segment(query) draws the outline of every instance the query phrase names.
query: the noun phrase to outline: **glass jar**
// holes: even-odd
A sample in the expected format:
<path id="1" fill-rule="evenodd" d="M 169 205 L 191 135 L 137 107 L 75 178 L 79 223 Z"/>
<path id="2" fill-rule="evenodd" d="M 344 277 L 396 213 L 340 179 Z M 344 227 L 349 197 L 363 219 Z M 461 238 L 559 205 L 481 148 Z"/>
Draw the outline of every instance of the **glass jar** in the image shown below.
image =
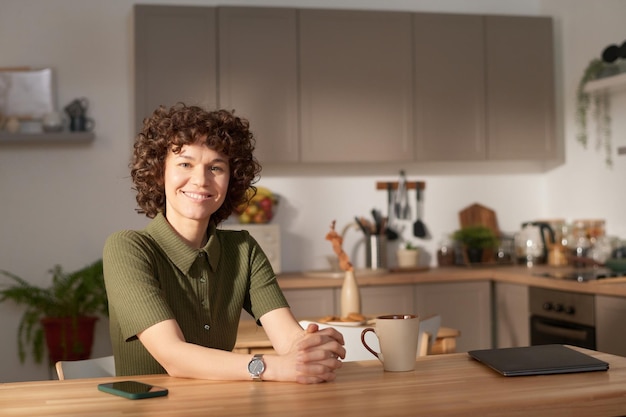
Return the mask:
<path id="1" fill-rule="evenodd" d="M 437 260 L 439 266 L 450 266 L 455 264 L 455 244 L 453 240 L 450 235 L 443 235 L 443 236 L 439 243 L 439 247 L 437 251 Z"/>

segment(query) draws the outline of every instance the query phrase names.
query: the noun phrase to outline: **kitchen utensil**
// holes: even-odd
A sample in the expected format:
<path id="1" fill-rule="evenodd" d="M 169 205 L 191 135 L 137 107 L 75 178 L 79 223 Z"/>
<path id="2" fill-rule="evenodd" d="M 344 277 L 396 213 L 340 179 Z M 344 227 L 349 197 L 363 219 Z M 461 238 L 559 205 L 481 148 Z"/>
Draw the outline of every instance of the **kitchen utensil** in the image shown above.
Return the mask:
<path id="1" fill-rule="evenodd" d="M 426 237 L 428 233 L 425 225 L 421 219 L 421 191 L 419 185 L 416 185 L 416 220 L 413 225 L 413 232 L 415 237 L 422 238 Z"/>
<path id="2" fill-rule="evenodd" d="M 371 231 L 369 227 L 366 223 L 364 218 L 355 216 L 355 221 L 356 223 L 364 234 L 365 236 L 369 236 L 371 233 Z"/>
<path id="3" fill-rule="evenodd" d="M 400 178 L 398 184 L 398 188 L 396 192 L 395 207 L 395 212 L 396 218 L 400 219 L 405 220 L 410 218 L 410 209 L 408 201 L 408 193 L 406 181 L 406 176 L 404 170 L 400 170 Z"/>
<path id="4" fill-rule="evenodd" d="M 366 268 L 373 269 L 387 269 L 387 240 L 385 235 L 368 235 L 365 240 L 366 256 Z"/>
<path id="5" fill-rule="evenodd" d="M 394 207 L 393 203 L 394 199 L 394 194 L 392 186 L 392 183 L 388 182 L 387 185 L 388 209 L 388 215 L 386 223 L 385 232 L 386 238 L 387 236 L 388 241 L 392 241 L 397 240 L 399 236 L 397 232 L 393 229 L 392 224 L 392 219 Z"/>
<path id="6" fill-rule="evenodd" d="M 377 210 L 372 208 L 371 213 L 375 223 L 375 234 L 379 235 L 384 233 L 383 232 L 383 219 L 382 214 Z"/>

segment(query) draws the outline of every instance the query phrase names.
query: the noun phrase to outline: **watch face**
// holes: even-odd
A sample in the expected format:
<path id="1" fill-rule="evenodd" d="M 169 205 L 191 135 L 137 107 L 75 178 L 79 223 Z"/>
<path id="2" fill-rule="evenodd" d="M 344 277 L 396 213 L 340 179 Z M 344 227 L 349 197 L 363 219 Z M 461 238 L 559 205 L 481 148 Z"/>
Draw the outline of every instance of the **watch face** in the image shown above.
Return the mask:
<path id="1" fill-rule="evenodd" d="M 253 375 L 259 375 L 264 372 L 265 367 L 264 362 L 259 358 L 255 358 L 249 363 L 248 368 L 249 372 Z"/>

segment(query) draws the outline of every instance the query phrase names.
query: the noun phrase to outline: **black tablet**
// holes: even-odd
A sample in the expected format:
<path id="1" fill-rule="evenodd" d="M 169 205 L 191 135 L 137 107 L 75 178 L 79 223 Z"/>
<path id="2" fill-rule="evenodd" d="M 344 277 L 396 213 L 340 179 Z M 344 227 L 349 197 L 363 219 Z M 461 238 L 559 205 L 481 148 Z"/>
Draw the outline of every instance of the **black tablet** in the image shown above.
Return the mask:
<path id="1" fill-rule="evenodd" d="M 523 347 L 500 348 L 468 351 L 468 355 L 478 361 L 486 365 L 505 376 L 514 376 L 537 375 L 569 373 L 597 371 L 607 371 L 610 365 L 603 361 L 563 345 L 552 344 Z"/>

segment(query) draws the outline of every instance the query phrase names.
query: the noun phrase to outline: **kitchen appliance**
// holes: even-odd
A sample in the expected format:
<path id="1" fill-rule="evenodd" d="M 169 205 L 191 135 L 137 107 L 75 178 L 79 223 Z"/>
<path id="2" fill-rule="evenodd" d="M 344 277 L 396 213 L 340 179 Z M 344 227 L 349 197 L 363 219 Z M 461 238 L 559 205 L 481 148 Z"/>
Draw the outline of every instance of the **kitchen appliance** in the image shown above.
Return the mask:
<path id="1" fill-rule="evenodd" d="M 595 302 L 595 298 L 593 294 L 580 293 L 535 287 L 529 287 L 530 334 L 531 345 L 560 344 L 571 345 L 596 350 Z"/>
<path id="2" fill-rule="evenodd" d="M 547 263 L 548 258 L 548 250 L 555 242 L 555 235 L 553 230 L 549 224 L 545 222 L 539 222 L 535 221 L 522 223 L 522 230 L 516 234 L 515 239 L 516 252 L 519 263 L 526 263 L 528 267 L 537 264 Z"/>

